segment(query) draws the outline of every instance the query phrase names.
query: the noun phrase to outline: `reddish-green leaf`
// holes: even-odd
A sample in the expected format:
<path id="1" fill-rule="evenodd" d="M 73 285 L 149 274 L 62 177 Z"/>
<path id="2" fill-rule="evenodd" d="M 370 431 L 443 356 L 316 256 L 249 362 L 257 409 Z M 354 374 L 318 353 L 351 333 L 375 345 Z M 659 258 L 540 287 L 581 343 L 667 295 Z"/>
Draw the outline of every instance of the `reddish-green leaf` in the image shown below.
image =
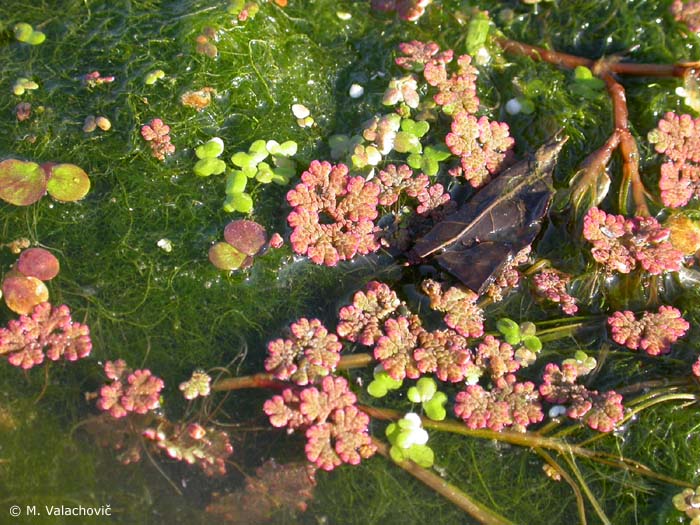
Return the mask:
<path id="1" fill-rule="evenodd" d="M 81 200 L 88 192 L 90 188 L 90 180 L 87 174 L 79 167 L 72 164 L 55 164 L 50 166 L 48 173 L 49 179 L 47 185 L 47 190 L 50 195 L 57 200 L 67 202 L 71 202 Z"/>
<path id="2" fill-rule="evenodd" d="M 267 236 L 264 227 L 254 221 L 246 220 L 236 220 L 229 223 L 225 228 L 224 233 L 224 237 L 227 242 L 241 252 L 248 255 L 253 256 L 257 254 L 267 242 Z"/>
<path id="3" fill-rule="evenodd" d="M 26 206 L 38 201 L 46 192 L 47 186 L 46 178 L 40 166 L 33 162 L 27 162 L 15 159 L 6 159 L 0 163 L 0 198 L 14 205 L 21 206 Z"/>

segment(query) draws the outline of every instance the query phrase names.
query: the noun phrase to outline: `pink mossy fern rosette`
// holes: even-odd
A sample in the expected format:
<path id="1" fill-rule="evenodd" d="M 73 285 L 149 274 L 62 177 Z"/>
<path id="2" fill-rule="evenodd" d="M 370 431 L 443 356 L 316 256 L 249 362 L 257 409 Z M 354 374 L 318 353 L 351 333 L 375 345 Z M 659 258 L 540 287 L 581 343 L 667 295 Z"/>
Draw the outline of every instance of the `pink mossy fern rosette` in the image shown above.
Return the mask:
<path id="1" fill-rule="evenodd" d="M 293 209 L 288 218 L 288 223 L 293 229 L 290 239 L 292 249 L 297 253 L 307 255 L 314 263 L 334 266 L 341 260 L 349 260 L 357 254 L 363 255 L 379 250 L 379 245 L 375 238 L 375 225 L 373 221 L 379 216 L 377 208 L 380 186 L 359 176 L 353 177 L 348 176 L 348 168 L 343 164 L 334 165 L 314 160 L 301 177 L 301 183 L 287 193 L 287 200 Z"/>
<path id="2" fill-rule="evenodd" d="M 681 316 L 680 310 L 670 306 L 660 306 L 658 313 L 644 312 L 639 320 L 632 311 L 618 311 L 608 318 L 612 339 L 617 343 L 632 350 L 640 349 L 653 356 L 670 352 L 671 345 L 686 334 L 691 325 Z"/>
<path id="3" fill-rule="evenodd" d="M 279 338 L 268 343 L 268 356 L 265 362 L 265 369 L 280 380 L 290 380 L 299 385 L 305 385 L 313 382 L 317 379 L 324 377 L 334 371 L 339 361 L 342 345 L 335 334 L 329 333 L 320 320 L 302 318 L 289 326 L 290 337 L 286 339 Z"/>
<path id="4" fill-rule="evenodd" d="M 639 265 L 645 271 L 654 275 L 670 271 L 678 271 L 682 264 L 684 256 L 680 250 L 675 249 L 669 240 L 670 230 L 661 226 L 657 220 L 651 217 L 636 217 L 628 219 L 621 215 L 609 214 L 593 206 L 584 217 L 583 236 L 592 246 L 591 252 L 595 260 L 603 265 L 608 272 L 629 273 Z"/>
<path id="5" fill-rule="evenodd" d="M 322 380 L 319 388 L 309 387 L 299 391 L 287 389 L 265 402 L 263 409 L 270 419 L 271 424 L 276 427 L 286 427 L 291 431 L 300 428 L 304 428 L 307 441 L 305 449 L 309 461 L 324 470 L 331 470 L 343 463 L 355 465 L 374 454 L 376 449 L 368 433 L 369 417 L 355 406 L 357 399 L 344 378 L 328 376 Z"/>
<path id="6" fill-rule="evenodd" d="M 54 362 L 61 358 L 69 361 L 75 361 L 89 355 L 92 349 L 92 344 L 88 326 L 72 321 L 70 310 L 65 304 L 54 308 L 50 303 L 42 303 L 34 307 L 31 316 L 22 315 L 16 320 L 11 320 L 5 328 L 0 328 L 0 355 L 6 355 L 9 363 L 22 368 L 26 370 L 42 363 L 46 357 Z"/>

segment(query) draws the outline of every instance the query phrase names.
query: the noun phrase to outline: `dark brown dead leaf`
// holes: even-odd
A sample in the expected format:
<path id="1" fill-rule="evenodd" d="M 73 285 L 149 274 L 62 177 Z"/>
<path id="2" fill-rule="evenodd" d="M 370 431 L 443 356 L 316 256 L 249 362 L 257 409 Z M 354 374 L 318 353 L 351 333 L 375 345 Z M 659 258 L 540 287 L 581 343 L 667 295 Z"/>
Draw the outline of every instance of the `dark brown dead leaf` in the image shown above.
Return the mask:
<path id="1" fill-rule="evenodd" d="M 417 240 L 408 254 L 410 260 L 419 261 L 432 256 L 444 268 L 477 293 L 481 294 L 499 273 L 502 268 L 522 249 L 534 240 L 541 228 L 541 220 L 547 211 L 552 195 L 552 175 L 558 154 L 567 139 L 553 139 L 538 149 L 533 158 L 525 159 L 508 168 L 457 210 L 438 223 L 425 235 Z"/>

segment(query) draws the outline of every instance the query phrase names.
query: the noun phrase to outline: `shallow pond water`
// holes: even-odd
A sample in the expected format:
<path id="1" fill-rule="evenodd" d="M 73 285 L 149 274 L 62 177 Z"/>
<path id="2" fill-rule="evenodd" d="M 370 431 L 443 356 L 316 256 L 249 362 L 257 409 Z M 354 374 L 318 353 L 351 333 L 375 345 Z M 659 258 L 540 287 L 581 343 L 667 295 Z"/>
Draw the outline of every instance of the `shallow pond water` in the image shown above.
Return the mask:
<path id="1" fill-rule="evenodd" d="M 586 57 L 663 64 L 698 59 L 698 37 L 671 16 L 669 0 L 510 2 L 434 1 L 417 23 L 372 10 L 366 1 L 261 1 L 255 18 L 238 22 L 225 0 L 132 1 L 56 0 L 29 2 L 3 0 L 0 13 L 0 158 L 76 164 L 90 176 L 91 191 L 79 202 L 60 202 L 47 195 L 29 207 L 0 203 L 0 275 L 6 276 L 18 259 L 8 245 L 21 237 L 52 252 L 60 260 L 61 272 L 48 283 L 51 303 L 69 305 L 74 321 L 89 325 L 93 352 L 77 362 L 46 363 L 25 371 L 0 362 L 0 523 L 94 524 L 236 523 L 206 511 L 218 495 L 241 489 L 270 457 L 280 464 L 304 462 L 304 435 L 272 428 L 261 406 L 272 395 L 269 389 L 238 390 L 189 404 L 177 388 L 199 368 L 215 377 L 245 376 L 263 371 L 267 342 L 283 336 L 285 328 L 303 316 L 336 327 L 339 309 L 371 280 L 389 282 L 411 309 L 439 323 L 442 316 L 431 314 L 419 281 L 440 274 L 437 265 L 409 266 L 386 250 L 327 268 L 291 251 L 286 194 L 313 160 L 331 159 L 330 135 L 359 133 L 368 118 L 391 110 L 381 103 L 390 78 L 404 74 L 393 64 L 399 42 L 432 40 L 460 55 L 466 52 L 475 9 L 488 10 L 492 21 L 478 78 L 479 114 L 509 124 L 516 158 L 526 158 L 555 133 L 569 136 L 553 174 L 553 187 L 563 191 L 586 156 L 606 141 L 615 125 L 611 100 L 600 86 L 577 88 L 571 71 L 501 51 L 498 36 Z M 690 368 L 698 353 L 698 296 L 689 259 L 684 280 L 674 272 L 645 281 L 636 274 L 606 278 L 581 239 L 581 222 L 559 191 L 546 218 L 530 259 L 545 258 L 576 276 L 573 294 L 581 299 L 580 328 L 556 330 L 573 324 L 556 307 L 534 299 L 526 284 L 486 308 L 486 330 L 495 333 L 498 318 L 536 322 L 539 331 L 549 330 L 540 359 L 523 377 L 537 381 L 546 362 L 558 362 L 583 349 L 601 364 L 587 385 L 602 391 L 666 379 L 672 385 L 650 395 L 671 395 L 667 403 L 636 402 L 640 412 L 606 435 L 566 422 L 548 435 L 613 460 L 625 457 L 648 466 L 654 477 L 555 450 L 439 431 L 429 433 L 436 465 L 428 470 L 512 522 L 522 524 L 579 522 L 583 505 L 589 523 L 682 523 L 670 499 L 683 488 L 674 481 L 696 486 L 699 443 Z M 166 383 L 158 411 L 172 420 L 200 421 L 228 432 L 233 448 L 224 476 L 213 477 L 151 449 L 139 461 L 123 466 L 117 450 L 102 447 L 89 422 L 99 414 L 94 395 L 106 381 L 102 364 L 122 358 L 134 369 L 149 369 Z M 271 516 L 272 523 L 479 523 L 472 517 L 380 455 L 316 475 L 318 484 L 305 512 L 283 507 Z M 259 139 L 297 142 L 295 174 L 288 186 L 250 182 L 248 189 L 255 206 L 250 214 L 224 212 L 225 175 L 194 176 L 195 148 L 214 137 L 224 140 L 224 161 Z M 657 188 L 660 159 L 646 137 L 666 111 L 694 114 L 677 93 L 678 78 L 624 76 L 632 135 L 637 141 L 652 214 L 665 219 Z M 622 308 L 640 311 L 648 304 L 674 304 L 692 325 L 670 354 L 655 359 L 614 344 L 605 327 L 605 316 Z M 255 257 L 250 268 L 231 272 L 215 269 L 206 255 L 231 220 L 247 217 L 284 236 L 286 245 Z M 361 404 L 407 412 L 417 409 L 402 390 L 376 401 L 366 391 L 374 365 L 343 371 Z M 174 153 L 158 161 L 141 132 L 155 118 L 169 125 Z M 635 214 L 618 208 L 623 162 L 617 153 L 610 160 L 611 190 L 600 206 L 611 213 Z M 47 36 L 38 46 L 17 41 L 13 28 L 23 21 Z M 57 516 L 54 507 L 108 507 L 112 516 Z M 212 103 L 200 111 L 182 104 L 183 93 L 207 88 Z M 542 471 L 548 453 L 568 472 L 572 485 L 551 479 Z M 508 114 L 505 102 L 517 96 L 531 101 L 532 113 Z M 292 113 L 292 104 L 306 105 L 315 124 L 302 128 Z M 456 200 L 472 194 L 452 183 L 443 164 L 439 175 Z M 110 129 L 83 130 L 88 116 L 108 118 Z M 12 92 L 20 77 L 36 82 L 38 88 L 17 96 Z M 383 441 L 386 422 L 374 417 L 368 432 Z M 214 44 L 217 56 L 196 52 L 199 38 Z M 443 129 L 442 141 L 450 120 L 442 114 L 430 130 Z M 3 305 L 0 311 L 2 326 L 18 316 Z M 31 103 L 31 116 L 20 121 L 17 105 Z M 685 215 L 696 220 L 697 203 L 691 202 Z M 94 71 L 114 81 L 89 82 Z M 360 97 L 349 96 L 353 84 L 365 88 Z M 21 516 L 11 517 L 11 506 L 20 506 Z M 452 403 L 457 389 L 445 387 Z"/>

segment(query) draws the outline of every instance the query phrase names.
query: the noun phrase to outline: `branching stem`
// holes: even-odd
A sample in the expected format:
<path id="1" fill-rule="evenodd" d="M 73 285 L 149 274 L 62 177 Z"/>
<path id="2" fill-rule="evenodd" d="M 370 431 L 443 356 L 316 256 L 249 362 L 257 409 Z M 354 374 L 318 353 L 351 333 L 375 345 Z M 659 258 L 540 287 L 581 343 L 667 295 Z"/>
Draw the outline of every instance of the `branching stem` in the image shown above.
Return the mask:
<path id="1" fill-rule="evenodd" d="M 479 522 L 484 525 L 514 525 L 511 521 L 472 499 L 464 492 L 457 487 L 451 484 L 433 472 L 418 465 L 412 461 L 407 460 L 394 463 L 433 490 L 454 504 Z M 393 462 L 389 454 L 389 447 L 383 442 L 375 438 L 371 438 L 379 453 Z"/>

